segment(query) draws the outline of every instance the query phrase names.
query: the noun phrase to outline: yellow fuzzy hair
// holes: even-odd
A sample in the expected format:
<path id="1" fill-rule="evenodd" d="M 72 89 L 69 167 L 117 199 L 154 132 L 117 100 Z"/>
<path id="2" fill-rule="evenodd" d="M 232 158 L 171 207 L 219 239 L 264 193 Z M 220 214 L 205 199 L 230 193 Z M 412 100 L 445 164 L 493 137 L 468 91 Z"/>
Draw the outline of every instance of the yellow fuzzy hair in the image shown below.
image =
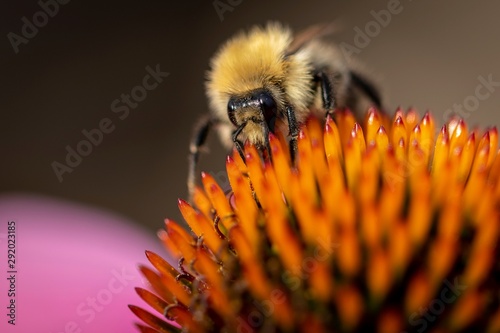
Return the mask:
<path id="1" fill-rule="evenodd" d="M 308 54 L 300 51 L 285 58 L 286 52 L 293 39 L 292 32 L 287 28 L 277 23 L 270 23 L 265 28 L 257 27 L 251 29 L 248 33 L 242 32 L 224 44 L 220 50 L 211 60 L 211 71 L 208 72 L 206 88 L 211 108 L 219 119 L 228 121 L 227 116 L 227 104 L 230 95 L 244 94 L 252 90 L 263 87 L 272 90 L 275 95 L 278 106 L 283 110 L 284 100 L 288 100 L 297 110 L 305 110 L 313 97 L 311 86 L 312 68 L 308 61 Z M 282 87 L 286 96 L 276 90 L 276 86 Z"/>

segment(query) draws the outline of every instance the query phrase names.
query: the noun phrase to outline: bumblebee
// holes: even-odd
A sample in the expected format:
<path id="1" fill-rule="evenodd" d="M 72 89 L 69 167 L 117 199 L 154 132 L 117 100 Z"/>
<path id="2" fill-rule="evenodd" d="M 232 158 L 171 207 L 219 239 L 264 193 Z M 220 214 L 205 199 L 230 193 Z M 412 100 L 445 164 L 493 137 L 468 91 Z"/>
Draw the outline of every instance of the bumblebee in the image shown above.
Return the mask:
<path id="1" fill-rule="evenodd" d="M 312 112 L 317 116 L 324 117 L 338 108 L 350 108 L 359 118 L 370 105 L 382 109 L 381 98 L 376 85 L 369 81 L 361 72 L 350 65 L 336 45 L 326 42 L 321 38 L 335 31 L 335 25 L 329 24 L 313 26 L 294 36 L 289 28 L 278 23 L 270 23 L 265 27 L 255 27 L 246 32 L 241 32 L 226 42 L 212 58 L 207 76 L 206 89 L 210 110 L 196 126 L 190 146 L 190 164 L 188 172 L 188 189 L 191 198 L 194 190 L 196 167 L 201 149 L 211 128 L 216 129 L 223 145 L 230 150 L 234 146 L 244 160 L 243 143 L 247 140 L 264 151 L 269 150 L 269 133 L 280 131 L 289 136 L 292 159 L 295 154 L 300 124 L 304 122 Z"/>

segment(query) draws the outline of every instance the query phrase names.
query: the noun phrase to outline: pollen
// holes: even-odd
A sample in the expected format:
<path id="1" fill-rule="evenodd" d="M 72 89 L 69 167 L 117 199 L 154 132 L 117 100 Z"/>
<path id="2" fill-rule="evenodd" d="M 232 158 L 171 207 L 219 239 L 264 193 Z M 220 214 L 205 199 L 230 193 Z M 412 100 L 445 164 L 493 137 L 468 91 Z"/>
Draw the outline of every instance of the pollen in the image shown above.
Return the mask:
<path id="1" fill-rule="evenodd" d="M 269 140 L 271 156 L 263 159 L 257 148 L 251 145 L 245 146 L 245 162 L 236 151 L 226 159 L 227 175 L 232 189 L 229 197 L 209 174 L 202 174 L 203 187 L 196 188 L 193 205 L 179 199 L 179 208 L 190 229 L 168 219 L 159 236 L 170 254 L 173 264 L 147 250 L 146 255 L 153 268 L 140 266 L 152 289 L 136 289 L 149 308 L 130 305 L 131 310 L 143 321 L 136 325 L 141 332 L 414 332 L 500 332 L 499 232 L 500 222 L 500 163 L 497 128 L 471 131 L 462 119 L 453 119 L 438 129 L 430 112 L 420 117 L 416 110 L 398 110 L 392 119 L 374 109 L 369 109 L 363 123 L 358 123 L 349 110 L 338 110 L 324 121 L 311 118 L 301 127 L 296 158 L 292 164 L 286 137 L 271 134 Z"/>

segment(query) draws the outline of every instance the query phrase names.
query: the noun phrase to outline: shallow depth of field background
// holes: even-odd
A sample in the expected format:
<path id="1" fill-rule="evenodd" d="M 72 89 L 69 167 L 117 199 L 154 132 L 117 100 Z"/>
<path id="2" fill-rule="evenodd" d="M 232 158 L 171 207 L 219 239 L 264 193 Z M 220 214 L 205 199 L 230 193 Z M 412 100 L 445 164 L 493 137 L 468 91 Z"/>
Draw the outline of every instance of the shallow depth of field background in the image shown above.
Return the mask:
<path id="1" fill-rule="evenodd" d="M 376 22 L 371 12 L 386 9 L 391 0 L 363 1 L 284 1 L 220 0 L 232 8 L 219 16 L 212 1 L 90 1 L 72 0 L 60 8 L 27 44 L 21 44 L 16 55 L 7 37 L 9 31 L 20 35 L 24 16 L 30 20 L 41 8 L 37 1 L 9 1 L 2 4 L 1 14 L 2 38 L 0 44 L 0 115 L 0 193 L 29 192 L 101 207 L 125 216 L 154 230 L 160 228 L 165 217 L 180 218 L 175 204 L 178 197 L 186 198 L 186 178 L 188 145 L 193 122 L 208 109 L 204 89 L 204 76 L 210 58 L 220 44 L 240 29 L 272 20 L 282 21 L 299 30 L 315 23 L 341 19 L 344 29 L 332 39 L 355 46 L 356 31 Z M 470 112 L 465 108 L 468 124 L 500 125 L 500 87 L 490 87 L 490 95 L 481 100 L 475 97 L 480 77 L 500 82 L 499 1 L 464 1 L 400 0 L 400 13 L 391 16 L 390 22 L 379 30 L 360 50 L 357 57 L 382 83 L 386 104 L 391 112 L 399 105 L 405 108 L 413 106 L 423 112 L 432 109 L 439 124 L 443 122 L 443 113 L 454 106 L 469 103 Z M 59 182 L 51 166 L 54 160 L 65 164 L 66 146 L 74 148 L 84 137 L 81 131 L 95 129 L 103 118 L 111 119 L 115 127 L 88 156 Z M 122 121 L 111 109 L 111 102 L 143 82 L 147 65 L 154 69 L 158 64 L 161 70 L 170 74 Z M 213 135 L 210 154 L 202 159 L 201 169 L 218 174 L 224 170 L 224 152 Z"/>

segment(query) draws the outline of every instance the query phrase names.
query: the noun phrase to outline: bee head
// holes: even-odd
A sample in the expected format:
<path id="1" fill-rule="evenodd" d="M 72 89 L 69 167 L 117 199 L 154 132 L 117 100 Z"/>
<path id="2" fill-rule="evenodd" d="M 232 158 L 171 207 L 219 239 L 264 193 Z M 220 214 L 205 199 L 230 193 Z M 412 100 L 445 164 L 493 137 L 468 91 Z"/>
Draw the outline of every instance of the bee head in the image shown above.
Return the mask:
<path id="1" fill-rule="evenodd" d="M 274 132 L 275 121 L 277 116 L 278 108 L 276 101 L 271 92 L 262 88 L 260 89 L 256 89 L 243 96 L 233 96 L 229 99 L 227 107 L 228 116 L 230 120 L 235 126 L 239 126 L 244 123 L 250 121 L 262 124 L 266 124 L 271 132 Z"/>

